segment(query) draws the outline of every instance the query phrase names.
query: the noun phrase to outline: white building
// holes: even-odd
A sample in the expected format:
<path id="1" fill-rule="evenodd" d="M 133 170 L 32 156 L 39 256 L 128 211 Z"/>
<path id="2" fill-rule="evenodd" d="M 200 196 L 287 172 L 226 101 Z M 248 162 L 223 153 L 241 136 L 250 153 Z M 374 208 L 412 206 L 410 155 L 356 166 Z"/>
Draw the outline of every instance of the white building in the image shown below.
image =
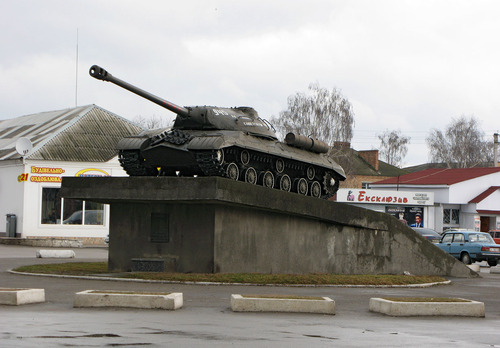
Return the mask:
<path id="1" fill-rule="evenodd" d="M 383 191 L 389 194 L 395 191 L 401 191 L 433 194 L 434 204 L 427 209 L 427 216 L 424 216 L 424 226 L 440 231 L 450 228 L 464 228 L 487 232 L 494 229 L 500 229 L 500 167 L 489 167 L 487 168 L 434 169 L 429 169 L 377 182 L 371 184 L 372 191 Z"/>
<path id="2" fill-rule="evenodd" d="M 58 194 L 63 176 L 127 176 L 118 163 L 116 145 L 120 139 L 126 136 L 138 134 L 143 129 L 125 119 L 95 105 L 89 105 L 64 110 L 34 114 L 0 121 L 0 222 L 0 232 L 0 236 L 24 238 L 56 238 L 81 240 L 85 244 L 102 243 L 104 237 L 108 234 L 109 220 L 108 207 L 102 204 L 60 198 Z"/>

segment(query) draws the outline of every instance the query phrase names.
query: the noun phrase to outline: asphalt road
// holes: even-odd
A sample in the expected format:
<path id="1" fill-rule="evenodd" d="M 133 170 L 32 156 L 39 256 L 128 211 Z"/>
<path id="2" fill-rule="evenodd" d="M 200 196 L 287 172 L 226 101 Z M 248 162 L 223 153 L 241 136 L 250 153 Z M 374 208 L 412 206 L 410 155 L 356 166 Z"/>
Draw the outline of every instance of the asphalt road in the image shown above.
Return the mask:
<path id="1" fill-rule="evenodd" d="M 74 261 L 94 261 L 107 259 L 107 248 L 88 248 L 74 249 L 77 258 L 69 260 L 35 258 L 37 248 L 0 245 L 0 287 L 17 288 L 45 288 L 46 303 L 17 306 L 0 305 L 0 347 L 134 347 L 138 346 L 153 347 L 173 346 L 178 347 L 230 347 L 328 347 L 332 346 L 345 347 L 500 347 L 500 274 L 490 274 L 488 268 L 482 266 L 480 279 L 451 279 L 453 284 L 426 288 L 372 288 L 199 285 L 131 282 L 31 276 L 12 274 L 6 271 L 22 265 Z M 368 311 L 369 298 L 381 296 L 408 296 L 459 297 L 485 302 L 486 318 L 434 317 L 395 318 Z M 87 289 L 183 292 L 184 307 L 176 311 L 124 309 L 119 308 L 95 309 L 73 308 L 74 293 Z M 268 313 L 237 313 L 230 310 L 230 294 L 276 294 L 328 296 L 336 301 L 336 315 Z"/>

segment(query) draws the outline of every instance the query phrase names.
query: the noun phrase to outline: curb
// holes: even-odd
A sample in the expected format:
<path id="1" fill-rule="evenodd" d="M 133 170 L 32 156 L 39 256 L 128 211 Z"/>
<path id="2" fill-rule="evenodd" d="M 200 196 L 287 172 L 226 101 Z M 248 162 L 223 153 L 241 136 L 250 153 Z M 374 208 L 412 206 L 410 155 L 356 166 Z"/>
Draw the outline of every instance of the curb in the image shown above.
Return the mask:
<path id="1" fill-rule="evenodd" d="M 210 282 L 176 281 L 153 280 L 122 278 L 94 276 L 78 276 L 70 275 L 46 274 L 22 272 L 18 272 L 13 270 L 8 270 L 7 272 L 20 275 L 37 276 L 61 278 L 83 279 L 94 280 L 116 281 L 131 282 L 153 283 L 168 284 L 204 285 L 218 285 L 222 286 L 226 285 L 237 286 L 263 286 L 286 287 L 321 287 L 344 288 L 425 288 L 442 285 L 447 285 L 452 284 L 450 280 L 439 282 L 418 284 L 400 285 L 345 285 L 323 284 L 318 285 L 314 284 L 263 284 L 241 283 Z"/>

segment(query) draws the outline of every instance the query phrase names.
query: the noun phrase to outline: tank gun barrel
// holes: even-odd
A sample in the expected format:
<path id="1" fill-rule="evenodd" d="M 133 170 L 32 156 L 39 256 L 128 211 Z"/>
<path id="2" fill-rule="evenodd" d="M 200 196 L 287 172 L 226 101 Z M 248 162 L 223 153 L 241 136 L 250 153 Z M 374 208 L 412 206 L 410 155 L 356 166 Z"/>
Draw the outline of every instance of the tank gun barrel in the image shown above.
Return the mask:
<path id="1" fill-rule="evenodd" d="M 150 101 L 159 105 L 179 115 L 186 117 L 189 115 L 189 111 L 187 108 L 179 106 L 175 104 L 158 97 L 146 91 L 139 88 L 120 79 L 115 77 L 104 69 L 94 64 L 89 71 L 90 76 L 100 80 L 110 82 L 119 86 Z"/>

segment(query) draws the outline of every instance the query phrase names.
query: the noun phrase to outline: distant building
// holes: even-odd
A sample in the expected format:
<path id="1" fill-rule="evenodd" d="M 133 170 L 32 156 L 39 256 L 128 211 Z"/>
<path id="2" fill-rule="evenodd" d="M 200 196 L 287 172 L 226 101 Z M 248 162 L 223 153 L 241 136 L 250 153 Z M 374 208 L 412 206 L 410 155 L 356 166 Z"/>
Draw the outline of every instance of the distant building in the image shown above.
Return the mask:
<path id="1" fill-rule="evenodd" d="M 423 217 L 425 226 L 440 231 L 450 228 L 465 228 L 480 231 L 487 231 L 500 228 L 500 167 L 488 167 L 486 168 L 466 168 L 456 169 L 434 168 L 412 173 L 395 178 L 386 179 L 372 184 L 373 192 L 385 192 L 397 195 L 399 191 L 426 194 L 429 199 L 432 193 L 434 202 L 433 206 L 428 205 L 427 212 Z M 417 198 L 424 196 L 413 195 Z"/>
<path id="2" fill-rule="evenodd" d="M 407 174 L 407 171 L 389 164 L 379 159 L 379 150 L 368 150 L 358 151 L 351 148 L 350 143 L 344 142 L 336 142 L 333 149 L 338 153 L 333 156 L 343 167 L 346 172 L 347 176 L 346 180 L 340 183 L 340 188 L 368 188 L 372 182 L 376 182 L 382 180 Z"/>
<path id="3" fill-rule="evenodd" d="M 63 176 L 127 176 L 118 163 L 116 145 L 123 137 L 137 134 L 143 130 L 139 126 L 96 105 L 89 105 L 64 110 L 45 112 L 0 121 L 0 221 L 5 221 L 0 226 L 0 236 L 28 238 L 59 238 L 80 240 L 85 244 L 102 243 L 108 233 L 109 221 L 108 207 L 102 204 L 61 198 L 58 194 Z"/>

